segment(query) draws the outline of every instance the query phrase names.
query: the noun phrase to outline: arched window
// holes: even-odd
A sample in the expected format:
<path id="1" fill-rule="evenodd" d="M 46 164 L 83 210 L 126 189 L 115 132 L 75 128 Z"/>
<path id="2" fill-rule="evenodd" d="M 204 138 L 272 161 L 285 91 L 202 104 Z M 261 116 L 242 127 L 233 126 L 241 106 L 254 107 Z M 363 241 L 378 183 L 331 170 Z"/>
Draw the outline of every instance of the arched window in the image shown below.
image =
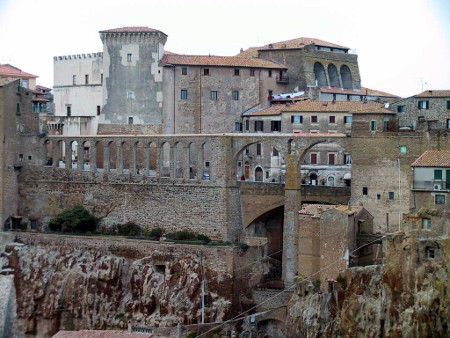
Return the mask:
<path id="1" fill-rule="evenodd" d="M 318 86 L 327 86 L 327 81 L 326 77 L 325 70 L 322 64 L 318 62 L 317 61 L 314 65 L 314 68 L 315 78 L 317 82 Z"/>
<path id="2" fill-rule="evenodd" d="M 328 73 L 331 87 L 340 87 L 339 82 L 338 74 L 336 66 L 333 64 L 329 64 L 328 67 Z"/>
<path id="3" fill-rule="evenodd" d="M 345 65 L 344 65 L 340 67 L 340 72 L 343 88 L 348 89 L 353 89 L 352 77 L 350 69 Z"/>

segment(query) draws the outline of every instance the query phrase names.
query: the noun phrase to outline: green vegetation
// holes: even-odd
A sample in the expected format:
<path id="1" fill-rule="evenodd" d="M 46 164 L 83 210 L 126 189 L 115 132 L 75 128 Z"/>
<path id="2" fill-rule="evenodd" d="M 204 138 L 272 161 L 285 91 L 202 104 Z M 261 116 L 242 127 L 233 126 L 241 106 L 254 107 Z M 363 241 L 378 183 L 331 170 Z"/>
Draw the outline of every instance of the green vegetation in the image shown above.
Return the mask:
<path id="1" fill-rule="evenodd" d="M 151 238 L 149 239 L 155 240 L 159 240 L 162 235 L 163 232 L 161 228 L 155 228 L 151 229 L 147 226 L 145 226 L 143 232 L 144 237 Z"/>
<path id="2" fill-rule="evenodd" d="M 49 227 L 52 231 L 73 232 L 77 232 L 82 233 L 91 232 L 91 233 L 96 231 L 99 219 L 92 215 L 81 205 L 77 205 L 72 209 L 64 211 L 60 213 L 54 218 L 49 222 Z"/>
<path id="3" fill-rule="evenodd" d="M 245 252 L 246 251 L 247 251 L 249 247 L 246 243 L 240 242 L 239 243 L 238 241 L 237 246 L 239 246 L 240 249 Z"/>
<path id="4" fill-rule="evenodd" d="M 126 236 L 138 236 L 141 234 L 141 230 L 140 226 L 133 222 L 127 222 L 127 223 L 119 225 L 117 227 L 119 235 Z"/>
<path id="5" fill-rule="evenodd" d="M 175 241 L 182 241 L 187 243 L 185 244 L 206 244 L 211 242 L 211 239 L 207 236 L 201 234 L 197 235 L 194 233 L 184 230 L 180 231 L 178 231 L 174 233 L 168 233 L 166 236 L 167 239 Z"/>

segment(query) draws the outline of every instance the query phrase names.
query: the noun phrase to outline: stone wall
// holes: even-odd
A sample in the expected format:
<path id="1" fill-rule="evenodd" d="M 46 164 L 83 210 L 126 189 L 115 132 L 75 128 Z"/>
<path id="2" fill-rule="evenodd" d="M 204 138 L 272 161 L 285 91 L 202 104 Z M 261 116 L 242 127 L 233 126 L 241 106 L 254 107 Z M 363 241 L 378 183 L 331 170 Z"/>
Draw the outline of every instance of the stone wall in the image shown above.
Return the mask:
<path id="1" fill-rule="evenodd" d="M 13 338 L 17 337 L 16 305 L 16 298 L 14 282 L 14 276 L 6 276 L 0 275 L 0 337 L 9 337 Z"/>

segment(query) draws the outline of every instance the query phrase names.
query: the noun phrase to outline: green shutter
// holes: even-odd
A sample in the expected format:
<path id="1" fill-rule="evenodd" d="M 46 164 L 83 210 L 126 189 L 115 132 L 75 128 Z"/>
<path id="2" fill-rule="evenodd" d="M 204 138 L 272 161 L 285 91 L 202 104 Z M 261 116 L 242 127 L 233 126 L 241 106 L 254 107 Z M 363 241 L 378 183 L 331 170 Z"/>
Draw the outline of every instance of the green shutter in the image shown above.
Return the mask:
<path id="1" fill-rule="evenodd" d="M 450 189 L 450 171 L 448 168 L 446 171 L 446 189 Z"/>
<path id="2" fill-rule="evenodd" d="M 437 180 L 442 180 L 442 170 L 438 169 L 435 169 L 434 172 L 434 179 Z"/>

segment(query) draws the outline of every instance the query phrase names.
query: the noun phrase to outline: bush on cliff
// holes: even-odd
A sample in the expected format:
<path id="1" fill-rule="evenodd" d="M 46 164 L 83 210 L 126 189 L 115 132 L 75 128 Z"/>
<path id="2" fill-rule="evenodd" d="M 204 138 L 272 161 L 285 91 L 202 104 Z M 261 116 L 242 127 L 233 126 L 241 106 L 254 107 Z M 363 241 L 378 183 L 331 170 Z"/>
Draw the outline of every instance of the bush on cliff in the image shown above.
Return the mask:
<path id="1" fill-rule="evenodd" d="M 90 212 L 80 205 L 76 205 L 73 209 L 63 211 L 54 218 L 49 222 L 49 228 L 54 231 L 73 232 L 79 232 L 83 233 L 88 232 L 95 232 L 99 221 L 96 217 L 90 214 Z"/>
<path id="2" fill-rule="evenodd" d="M 118 231 L 119 235 L 126 236 L 139 236 L 141 233 L 141 229 L 139 225 L 131 221 L 124 224 L 118 225 Z"/>

